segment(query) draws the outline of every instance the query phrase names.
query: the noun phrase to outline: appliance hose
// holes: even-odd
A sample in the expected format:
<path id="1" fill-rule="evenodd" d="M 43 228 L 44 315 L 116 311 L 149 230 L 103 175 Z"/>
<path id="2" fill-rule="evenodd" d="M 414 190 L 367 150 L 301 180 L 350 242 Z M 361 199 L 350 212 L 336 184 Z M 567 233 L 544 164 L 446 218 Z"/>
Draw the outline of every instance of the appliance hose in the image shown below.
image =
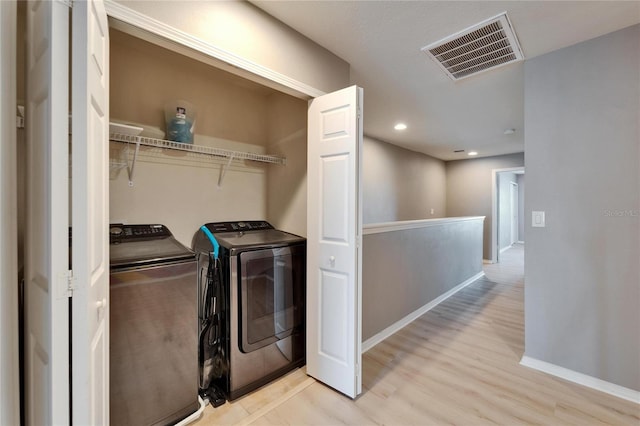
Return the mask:
<path id="1" fill-rule="evenodd" d="M 211 243 L 213 247 L 213 253 L 214 257 L 217 261 L 218 258 L 219 250 L 219 243 L 211 232 L 206 226 L 207 225 L 202 225 L 201 228 L 200 228 Z"/>

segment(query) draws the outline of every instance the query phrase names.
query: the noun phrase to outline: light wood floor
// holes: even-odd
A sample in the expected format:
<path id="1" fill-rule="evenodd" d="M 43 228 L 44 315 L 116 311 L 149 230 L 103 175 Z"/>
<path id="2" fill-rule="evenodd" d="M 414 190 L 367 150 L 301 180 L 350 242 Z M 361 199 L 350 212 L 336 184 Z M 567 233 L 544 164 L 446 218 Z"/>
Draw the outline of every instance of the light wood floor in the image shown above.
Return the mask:
<path id="1" fill-rule="evenodd" d="M 375 424 L 396 425 L 482 424 L 609 425 L 640 425 L 640 406 L 545 374 L 519 365 L 524 349 L 523 304 L 523 247 L 517 246 L 503 253 L 500 264 L 485 266 L 486 277 L 467 287 L 363 355 L 363 393 L 354 401 L 307 377 L 303 369 L 295 371 L 281 379 L 245 397 L 216 409 L 207 408 L 197 425 L 230 424 L 281 425 L 333 425 L 338 424 L 361 425 Z"/>

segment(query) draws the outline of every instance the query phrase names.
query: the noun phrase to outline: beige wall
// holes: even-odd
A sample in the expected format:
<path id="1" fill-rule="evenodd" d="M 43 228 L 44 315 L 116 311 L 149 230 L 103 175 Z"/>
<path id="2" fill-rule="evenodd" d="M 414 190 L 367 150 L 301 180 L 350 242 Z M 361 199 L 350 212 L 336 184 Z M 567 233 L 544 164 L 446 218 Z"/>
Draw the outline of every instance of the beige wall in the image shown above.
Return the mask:
<path id="1" fill-rule="evenodd" d="M 198 107 L 198 117 L 196 121 L 196 143 L 252 152 L 265 152 L 271 129 L 273 135 L 284 134 L 269 123 L 273 116 L 269 112 L 273 91 L 185 57 L 165 50 L 117 31 L 111 31 L 111 77 L 110 104 L 111 120 L 138 123 L 145 127 L 160 128 L 164 125 L 163 106 L 167 99 L 186 98 Z M 110 184 L 110 222 L 141 223 L 162 223 L 168 226 L 181 242 L 190 246 L 193 234 L 200 225 L 209 221 L 267 219 L 267 169 L 287 166 L 235 161 L 227 173 L 221 187 L 216 186 L 224 160 L 195 156 L 177 151 L 142 148 L 135 169 L 134 186 L 129 187 L 127 169 L 112 170 Z M 111 142 L 110 157 L 113 162 L 131 160 L 134 152 L 127 153 L 127 145 Z M 298 165 L 296 161 L 290 159 L 289 164 Z"/>
<path id="2" fill-rule="evenodd" d="M 239 142 L 265 146 L 267 141 L 267 96 L 274 91 L 208 65 L 115 30 L 110 29 L 111 47 L 111 69 L 110 106 L 111 120 L 138 123 L 165 130 L 164 106 L 166 102 L 178 99 L 187 100 L 197 108 L 197 114 L 195 130 L 196 134 Z"/>
<path id="3" fill-rule="evenodd" d="M 349 65 L 343 60 L 249 3 L 241 1 L 123 1 L 117 0 L 120 4 L 171 26 L 214 46 L 322 91 L 329 92 L 349 86 Z"/>
<path id="4" fill-rule="evenodd" d="M 513 154 L 475 159 L 450 161 L 446 163 L 446 193 L 447 215 L 451 217 L 462 216 L 485 216 L 484 227 L 484 243 L 483 247 L 484 259 L 492 259 L 492 253 L 491 241 L 492 221 L 492 169 L 498 169 L 524 166 L 524 153 Z"/>
<path id="5" fill-rule="evenodd" d="M 438 159 L 408 150 L 365 136 L 363 152 L 363 219 L 364 224 L 398 221 L 437 218 L 446 216 L 446 194 L 445 163 Z M 434 214 L 429 213 L 433 207 Z"/>
<path id="6" fill-rule="evenodd" d="M 307 102 L 279 93 L 274 93 L 269 97 L 268 120 L 268 149 L 270 153 L 281 155 L 287 158 L 286 166 L 274 165 L 269 165 L 267 176 L 267 220 L 277 228 L 302 236 L 306 236 L 307 189 L 306 183 L 307 159 Z"/>

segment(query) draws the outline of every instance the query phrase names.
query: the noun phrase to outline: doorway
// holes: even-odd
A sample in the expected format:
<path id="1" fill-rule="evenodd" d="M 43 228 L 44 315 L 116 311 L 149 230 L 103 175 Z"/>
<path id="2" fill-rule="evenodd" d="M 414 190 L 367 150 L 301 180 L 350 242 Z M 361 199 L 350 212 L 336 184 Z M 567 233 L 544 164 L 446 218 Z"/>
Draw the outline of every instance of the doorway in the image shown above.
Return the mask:
<path id="1" fill-rule="evenodd" d="M 524 193 L 525 189 L 524 178 L 525 174 L 524 167 L 503 169 L 494 169 L 492 173 L 492 238 L 491 263 L 499 263 L 501 254 L 516 244 L 524 244 Z"/>

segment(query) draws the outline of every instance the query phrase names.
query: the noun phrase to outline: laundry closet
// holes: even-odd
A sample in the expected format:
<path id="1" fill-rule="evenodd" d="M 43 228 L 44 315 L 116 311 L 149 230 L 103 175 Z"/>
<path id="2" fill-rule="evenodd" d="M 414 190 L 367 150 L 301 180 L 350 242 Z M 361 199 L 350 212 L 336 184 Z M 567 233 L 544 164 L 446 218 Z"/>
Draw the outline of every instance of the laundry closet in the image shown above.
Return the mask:
<path id="1" fill-rule="evenodd" d="M 196 411 L 196 390 L 189 377 L 198 371 L 199 396 L 215 405 L 241 396 L 304 363 L 305 238 L 265 228 L 271 226 L 306 236 L 306 102 L 234 75 L 112 28 L 110 32 L 110 140 L 109 144 L 111 263 L 111 418 L 120 424 L 132 424 L 179 419 Z M 156 376 L 147 378 L 158 389 L 185 383 L 165 401 L 159 396 L 147 398 L 124 364 L 148 364 Z M 173 248 L 160 252 L 169 230 L 182 245 L 196 249 L 197 266 L 192 255 L 177 266 Z M 127 259 L 142 251 L 150 251 L 149 263 L 144 264 L 141 255 L 119 270 L 117 256 Z M 179 114 L 185 131 L 179 138 L 166 123 Z M 194 234 L 204 223 L 213 233 L 196 245 Z M 185 370 L 173 378 L 162 377 L 176 363 Z M 136 137 L 126 137 L 127 128 L 118 123 L 143 129 Z M 218 241 L 224 245 L 223 235 L 232 236 L 234 242 L 217 250 Z M 244 246 L 244 253 L 231 255 L 233 244 Z M 158 330 L 152 323 L 165 319 L 167 326 Z M 161 351 L 168 362 L 153 358 L 154 351 Z M 132 343 L 156 338 L 155 345 Z M 127 325 L 134 320 L 142 331 L 137 332 Z M 270 238 L 269 246 L 262 245 L 260 238 Z M 241 268 L 243 279 L 232 281 Z M 277 246 L 273 245 L 275 235 L 283 241 Z M 246 346 L 235 340 L 241 334 Z M 193 325 L 184 319 L 193 316 Z M 238 262 L 243 268 L 229 266 Z M 255 247 L 245 247 L 252 240 Z"/>
<path id="2" fill-rule="evenodd" d="M 194 232 L 205 222 L 233 220 L 267 220 L 277 228 L 300 235 L 306 235 L 306 156 L 307 102 L 221 70 L 207 64 L 111 28 L 110 33 L 110 122 L 130 124 L 144 128 L 141 135 L 165 140 L 165 104 L 185 99 L 196 107 L 197 114 L 194 127 L 194 144 L 244 153 L 272 154 L 286 160 L 285 164 L 240 160 L 141 145 L 136 156 L 136 144 L 110 141 L 110 223 L 160 223 L 166 225 L 183 244 L 190 246 Z"/>

